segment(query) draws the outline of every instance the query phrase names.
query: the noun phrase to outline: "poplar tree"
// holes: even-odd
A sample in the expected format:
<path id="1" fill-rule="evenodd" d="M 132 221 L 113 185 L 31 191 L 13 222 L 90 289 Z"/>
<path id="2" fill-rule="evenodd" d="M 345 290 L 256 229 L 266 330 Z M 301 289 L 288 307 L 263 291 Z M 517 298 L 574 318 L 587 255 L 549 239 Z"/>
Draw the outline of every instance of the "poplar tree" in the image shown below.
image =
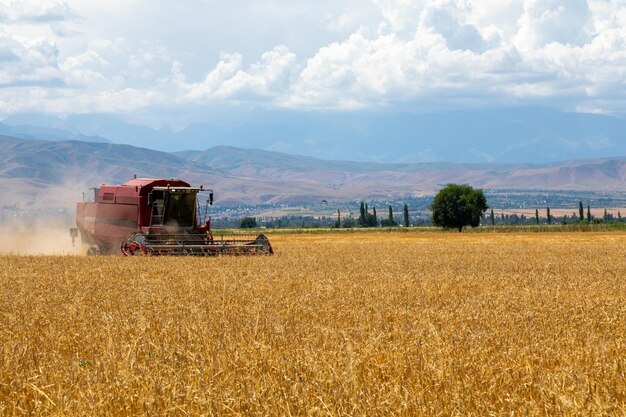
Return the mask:
<path id="1" fill-rule="evenodd" d="M 409 227 L 410 225 L 409 212 L 407 204 L 405 202 L 403 209 L 404 225 L 405 227 Z"/>
<path id="2" fill-rule="evenodd" d="M 550 209 L 551 208 L 547 207 L 547 220 L 549 225 L 550 225 L 552 220 L 551 217 Z"/>
<path id="3" fill-rule="evenodd" d="M 390 204 L 388 211 L 389 210 L 388 218 L 381 221 L 381 226 L 386 227 L 392 227 L 397 226 L 397 224 L 393 218 L 393 214 L 392 207 Z"/>
<path id="4" fill-rule="evenodd" d="M 491 209 L 490 215 L 492 226 L 495 226 L 495 218 L 494 211 L 495 210 Z"/>
<path id="5" fill-rule="evenodd" d="M 539 213 L 537 208 L 535 212 L 536 224 L 539 225 Z"/>
<path id="6" fill-rule="evenodd" d="M 376 227 L 378 226 L 377 215 L 376 209 L 374 206 L 373 211 L 373 226 Z"/>
<path id="7" fill-rule="evenodd" d="M 360 226 L 364 226 L 365 222 L 366 213 L 365 210 L 365 206 L 364 202 L 361 202 L 360 205 L 360 216 L 358 220 Z"/>
<path id="8" fill-rule="evenodd" d="M 579 201 L 579 220 L 582 222 L 584 219 L 584 209 L 582 201 Z"/>
<path id="9" fill-rule="evenodd" d="M 591 223 L 592 218 L 590 210 L 590 205 L 588 205 L 587 208 L 587 223 Z"/>

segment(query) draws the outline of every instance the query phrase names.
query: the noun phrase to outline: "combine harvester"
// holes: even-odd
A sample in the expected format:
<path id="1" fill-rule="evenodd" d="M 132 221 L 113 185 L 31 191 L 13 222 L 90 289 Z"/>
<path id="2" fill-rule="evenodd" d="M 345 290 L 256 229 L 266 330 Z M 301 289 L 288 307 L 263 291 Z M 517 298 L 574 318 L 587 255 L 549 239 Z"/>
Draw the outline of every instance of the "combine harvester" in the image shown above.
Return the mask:
<path id="1" fill-rule="evenodd" d="M 210 220 L 206 215 L 207 206 L 213 204 L 213 192 L 200 187 L 192 187 L 186 182 L 176 179 L 154 179 L 136 178 L 119 185 L 103 185 L 99 188 L 94 189 L 94 202 L 77 202 L 76 220 L 77 228 L 69 229 L 73 241 L 80 234 L 82 242 L 89 245 L 88 255 L 109 254 L 121 253 L 126 256 L 141 255 L 147 256 L 162 255 L 196 255 L 200 256 L 273 254 L 273 250 L 267 237 L 262 234 L 257 236 L 243 235 L 216 235 L 211 232 Z M 200 209 L 198 193 L 207 191 L 209 195 L 205 207 L 204 219 L 200 219 Z"/>

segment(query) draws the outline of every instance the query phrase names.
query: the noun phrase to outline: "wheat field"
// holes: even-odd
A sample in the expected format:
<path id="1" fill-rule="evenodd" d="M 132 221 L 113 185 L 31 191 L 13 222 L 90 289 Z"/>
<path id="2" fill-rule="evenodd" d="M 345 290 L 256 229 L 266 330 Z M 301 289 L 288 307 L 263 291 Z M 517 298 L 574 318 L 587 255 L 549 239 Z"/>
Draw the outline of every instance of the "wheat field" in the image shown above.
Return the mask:
<path id="1" fill-rule="evenodd" d="M 0 415 L 252 415 L 256 416 L 349 415 L 365 416 L 436 415 L 482 416 L 497 415 L 626 415 L 626 233 L 517 234 L 387 233 L 270 236 L 277 254 L 273 257 L 147 258 L 0 255 Z"/>

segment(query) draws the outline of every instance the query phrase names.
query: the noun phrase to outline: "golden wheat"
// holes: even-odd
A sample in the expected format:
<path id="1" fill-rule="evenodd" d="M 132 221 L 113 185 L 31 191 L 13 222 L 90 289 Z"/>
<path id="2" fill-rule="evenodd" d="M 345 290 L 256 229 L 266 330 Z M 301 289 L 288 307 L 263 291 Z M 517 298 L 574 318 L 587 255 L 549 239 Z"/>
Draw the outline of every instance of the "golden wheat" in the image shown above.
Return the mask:
<path id="1" fill-rule="evenodd" d="M 626 235 L 621 233 L 551 234 L 370 234 L 272 237 L 277 254 L 273 257 L 169 258 L 142 258 L 58 256 L 0 256 L 0 413 L 7 415 L 403 415 L 626 415 Z"/>

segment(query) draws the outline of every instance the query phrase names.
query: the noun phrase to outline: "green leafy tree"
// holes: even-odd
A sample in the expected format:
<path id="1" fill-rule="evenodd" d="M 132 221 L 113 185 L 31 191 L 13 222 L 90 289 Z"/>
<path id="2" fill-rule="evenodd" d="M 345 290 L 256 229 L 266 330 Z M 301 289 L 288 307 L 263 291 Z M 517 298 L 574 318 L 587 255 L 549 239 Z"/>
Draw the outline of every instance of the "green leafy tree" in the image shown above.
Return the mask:
<path id="1" fill-rule="evenodd" d="M 257 226 L 256 218 L 252 217 L 245 217 L 240 220 L 240 228 L 256 228 Z"/>
<path id="2" fill-rule="evenodd" d="M 490 218 L 491 218 L 491 222 L 492 226 L 495 226 L 495 216 L 494 211 L 495 210 L 491 209 Z"/>
<path id="3" fill-rule="evenodd" d="M 474 188 L 468 185 L 449 184 L 436 195 L 430 208 L 432 212 L 432 217 L 434 225 L 449 229 L 457 229 L 460 233 L 464 226 L 479 227 L 481 218 L 488 208 L 487 202 L 482 190 Z"/>
<path id="4" fill-rule="evenodd" d="M 377 214 L 375 206 L 373 209 L 373 214 L 372 212 L 373 218 L 373 227 L 377 227 L 378 225 Z"/>
<path id="5" fill-rule="evenodd" d="M 553 222 L 552 221 L 550 209 L 548 206 L 546 210 L 547 214 L 547 221 L 549 225 Z"/>
<path id="6" fill-rule="evenodd" d="M 579 201 L 579 220 L 582 222 L 584 219 L 584 209 L 582 201 Z"/>
<path id="7" fill-rule="evenodd" d="M 587 208 L 587 223 L 591 224 L 592 218 L 590 210 L 590 205 L 588 205 Z"/>
<path id="8" fill-rule="evenodd" d="M 539 214 L 538 209 L 536 209 L 535 213 L 535 217 L 536 223 L 538 226 L 540 222 L 539 218 Z"/>
<path id="9" fill-rule="evenodd" d="M 336 227 L 334 228 L 340 228 L 341 226 L 341 214 L 340 209 L 337 209 L 337 219 L 334 226 Z"/>
<path id="10" fill-rule="evenodd" d="M 405 227 L 409 227 L 410 225 L 410 223 L 408 206 L 405 202 L 403 209 L 403 215 L 404 225 Z"/>

